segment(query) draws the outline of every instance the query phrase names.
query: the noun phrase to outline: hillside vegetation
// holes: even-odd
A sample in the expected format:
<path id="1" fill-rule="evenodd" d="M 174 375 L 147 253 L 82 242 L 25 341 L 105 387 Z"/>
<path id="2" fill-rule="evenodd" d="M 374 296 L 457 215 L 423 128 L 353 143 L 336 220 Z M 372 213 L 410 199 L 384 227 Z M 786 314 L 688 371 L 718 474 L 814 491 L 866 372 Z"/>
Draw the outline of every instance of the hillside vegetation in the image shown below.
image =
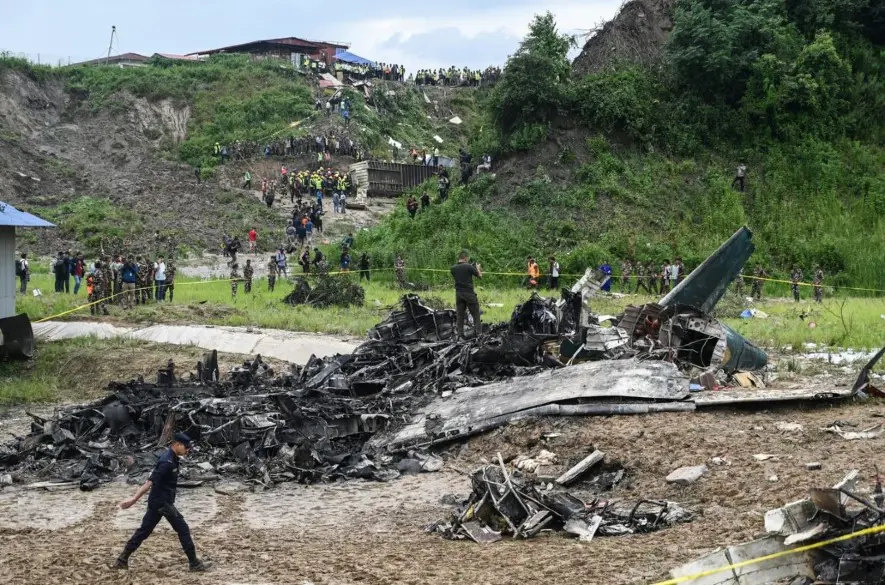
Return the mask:
<path id="1" fill-rule="evenodd" d="M 216 165 L 216 157 L 212 156 L 214 143 L 229 144 L 239 140 L 263 142 L 290 136 L 311 136 L 313 130 L 350 134 L 376 156 L 389 156 L 388 136 L 407 145 L 431 148 L 438 134 L 453 154 L 465 139 L 475 105 L 474 91 L 428 88 L 424 93 L 416 87 L 375 81 L 372 103 L 368 104 L 357 90 L 346 89 L 344 93 L 353 106 L 353 132 L 343 127 L 343 122 L 330 125 L 314 106 L 314 97 L 330 97 L 334 91 L 319 89 L 289 65 L 276 60 L 252 60 L 246 55 L 214 55 L 205 63 L 182 62 L 156 58 L 146 67 L 121 68 L 107 67 L 73 67 L 65 74 L 70 91 L 83 96 L 87 105 L 94 110 L 118 107 L 115 97 L 125 92 L 150 101 L 170 100 L 178 106 L 191 108 L 187 136 L 179 145 L 166 145 L 186 162 L 210 168 Z M 468 123 L 459 127 L 446 121 L 458 114 Z"/>
<path id="2" fill-rule="evenodd" d="M 390 158 L 389 137 L 403 143 L 402 157 L 411 144 L 428 149 L 438 144 L 444 154 L 454 155 L 468 141 L 476 108 L 476 92 L 447 88 L 429 88 L 425 91 L 400 84 L 376 82 L 371 103 L 353 89 L 344 90 L 352 105 L 352 123 L 346 128 L 340 115 L 326 116 L 315 111 L 314 99 L 332 95 L 282 62 L 254 60 L 245 55 L 219 55 L 201 64 L 156 58 L 146 66 L 130 68 L 87 66 L 50 68 L 0 54 L 0 187 L 6 201 L 55 221 L 61 229 L 23 233 L 21 249 L 47 252 L 69 247 L 95 253 L 103 242 L 124 242 L 128 250 L 140 253 L 156 229 L 182 251 L 216 250 L 223 232 L 244 234 L 254 225 L 266 238 L 268 247 L 278 243 L 284 222 L 257 199 L 238 189 L 243 168 L 252 166 L 248 162 L 233 164 L 227 173 L 214 173 L 219 161 L 213 154 L 214 143 L 248 142 L 257 156 L 261 145 L 293 135 L 312 137 L 319 133 L 353 138 L 364 152 L 380 158 Z M 346 168 L 354 158 L 339 156 L 331 164 Z M 460 126 L 447 122 L 455 114 L 465 120 Z M 200 168 L 203 184 L 196 184 L 193 168 Z M 304 164 L 305 157 L 287 164 Z"/>
<path id="3" fill-rule="evenodd" d="M 885 2 L 879 0 L 825 0 L 813 2 L 683 0 L 670 16 L 674 25 L 659 55 L 639 62 L 606 58 L 606 67 L 587 76 L 572 72 L 566 56 L 573 40 L 559 32 L 551 14 L 536 17 L 518 51 L 508 61 L 503 79 L 481 104 L 482 133 L 472 135 L 472 152 L 491 152 L 499 159 L 494 180 L 483 177 L 453 194 L 449 202 L 411 220 L 402 210 L 358 242 L 388 263 L 400 251 L 416 265 L 441 267 L 451 263 L 459 247 L 465 247 L 488 268 L 521 270 L 526 256 L 557 254 L 570 272 L 588 265 L 627 258 L 660 263 L 679 254 L 693 266 L 744 223 L 754 230 L 758 249 L 750 264 L 760 263 L 782 277 L 797 263 L 809 278 L 814 265 L 820 263 L 832 284 L 885 289 L 885 272 L 881 265 L 885 242 Z M 731 187 L 736 167 L 743 160 L 748 167 L 746 192 Z M 584 70 L 594 54 L 583 54 Z M 604 39 L 587 47 L 606 46 Z"/>

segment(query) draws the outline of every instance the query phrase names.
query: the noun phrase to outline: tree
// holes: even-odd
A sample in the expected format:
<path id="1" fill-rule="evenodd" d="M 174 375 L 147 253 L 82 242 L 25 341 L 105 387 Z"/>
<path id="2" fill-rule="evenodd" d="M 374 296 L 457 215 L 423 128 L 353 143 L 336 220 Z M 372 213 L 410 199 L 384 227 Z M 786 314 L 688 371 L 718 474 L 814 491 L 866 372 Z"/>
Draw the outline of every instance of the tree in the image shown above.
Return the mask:
<path id="1" fill-rule="evenodd" d="M 787 22 L 783 4 L 774 0 L 752 0 L 745 2 L 724 2 L 716 0 L 687 0 L 677 4 L 674 20 L 674 28 L 668 40 L 667 54 L 678 84 L 686 90 L 698 93 L 710 101 L 723 101 L 733 106 L 740 102 L 757 59 L 764 54 L 795 55 L 802 43 L 796 29 Z"/>
<path id="2" fill-rule="evenodd" d="M 570 79 L 570 65 L 567 55 L 574 42 L 573 38 L 558 31 L 552 14 L 548 12 L 543 15 L 536 15 L 530 25 L 529 33 L 513 56 L 508 59 L 501 81 L 495 87 L 489 100 L 494 121 L 504 135 L 510 135 L 527 126 L 550 123 L 566 100 L 568 84 Z"/>

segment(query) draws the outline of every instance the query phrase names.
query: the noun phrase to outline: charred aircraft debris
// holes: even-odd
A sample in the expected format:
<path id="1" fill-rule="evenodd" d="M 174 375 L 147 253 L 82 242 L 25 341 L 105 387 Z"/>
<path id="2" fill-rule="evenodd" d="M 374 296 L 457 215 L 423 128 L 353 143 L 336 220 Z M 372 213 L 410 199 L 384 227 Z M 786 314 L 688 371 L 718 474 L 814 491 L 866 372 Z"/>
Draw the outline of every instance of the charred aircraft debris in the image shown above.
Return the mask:
<path id="1" fill-rule="evenodd" d="M 529 416 L 619 414 L 693 410 L 700 407 L 747 402 L 837 397 L 841 394 L 816 395 L 801 391 L 730 390 L 726 392 L 691 392 L 690 377 L 702 372 L 713 377 L 765 366 L 766 354 L 707 314 L 753 250 L 749 231 L 743 228 L 660 302 L 629 309 L 619 317 L 600 317 L 590 311 L 589 302 L 600 286 L 590 271 L 556 301 L 534 295 L 515 310 L 510 322 L 488 326 L 468 340 L 455 339 L 455 311 L 431 309 L 413 295 L 403 297 L 401 306 L 369 332 L 368 339 L 349 355 L 318 359 L 284 373 L 275 373 L 257 358 L 222 378 L 212 353 L 197 365 L 197 375 L 186 379 L 175 375 L 173 364 L 159 371 L 156 384 L 140 380 L 111 385 L 106 398 L 83 406 L 64 408 L 50 421 L 35 416 L 30 434 L 0 447 L 0 470 L 81 485 L 85 490 L 118 475 L 141 480 L 173 432 L 186 432 L 199 443 L 182 475 L 189 481 L 207 481 L 223 475 L 237 475 L 265 485 L 288 481 L 313 482 L 355 477 L 385 480 L 398 476 L 402 459 L 427 457 L 428 448 Z"/>
<path id="2" fill-rule="evenodd" d="M 671 577 L 687 585 L 765 585 L 769 583 L 787 583 L 791 585 L 879 585 L 885 572 L 885 496 L 880 476 L 875 475 L 871 499 L 862 493 L 871 491 L 858 486 L 860 475 L 858 470 L 852 470 L 832 488 L 810 488 L 808 497 L 769 511 L 763 516 L 766 537 L 715 551 L 671 571 Z M 758 558 L 750 570 L 736 564 Z M 858 532 L 862 533 L 854 537 L 847 536 Z M 825 546 L 812 547 L 814 542 Z"/>
<path id="3" fill-rule="evenodd" d="M 598 495 L 590 494 L 586 501 L 562 489 L 602 461 L 605 453 L 595 452 L 550 482 L 545 482 L 541 469 L 526 473 L 518 468 L 509 471 L 500 455 L 497 464 L 484 466 L 469 474 L 472 491 L 453 513 L 450 520 L 440 520 L 425 527 L 425 531 L 438 533 L 447 539 L 458 540 L 468 539 L 483 544 L 499 541 L 506 535 L 515 538 L 530 538 L 544 531 L 561 531 L 576 536 L 583 542 L 589 542 L 596 536 L 614 536 L 651 532 L 693 519 L 694 514 L 674 502 L 653 500 L 630 502 L 617 501 Z M 623 477 L 625 471 L 620 467 L 598 471 L 587 483 L 598 491 L 609 489 Z"/>

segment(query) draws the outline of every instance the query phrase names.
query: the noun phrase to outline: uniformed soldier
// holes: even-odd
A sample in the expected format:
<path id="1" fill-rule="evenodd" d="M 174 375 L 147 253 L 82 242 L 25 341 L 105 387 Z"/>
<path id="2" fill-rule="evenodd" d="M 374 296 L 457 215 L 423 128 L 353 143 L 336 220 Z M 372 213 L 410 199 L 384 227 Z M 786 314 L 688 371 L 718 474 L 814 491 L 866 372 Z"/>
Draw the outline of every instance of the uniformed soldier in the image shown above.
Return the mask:
<path id="1" fill-rule="evenodd" d="M 239 265 L 235 262 L 231 264 L 231 270 L 230 274 L 231 286 L 232 298 L 236 298 L 239 282 L 241 278 L 238 269 Z"/>
<path id="2" fill-rule="evenodd" d="M 251 293 L 251 289 L 254 270 L 251 264 L 251 260 L 247 258 L 244 268 L 243 272 L 244 284 L 244 293 Z"/>
<path id="3" fill-rule="evenodd" d="M 791 272 L 791 288 L 794 300 L 799 303 L 800 299 L 800 295 L 799 284 L 803 278 L 803 274 L 801 270 L 795 263 Z"/>
<path id="4" fill-rule="evenodd" d="M 629 286 L 630 276 L 632 272 L 632 262 L 628 259 L 623 262 L 621 266 L 621 290 L 626 291 Z"/>
<path id="5" fill-rule="evenodd" d="M 819 265 L 815 265 L 815 270 L 813 282 L 814 288 L 814 298 L 817 303 L 822 303 L 822 282 L 824 277 L 824 273 Z"/>
<path id="6" fill-rule="evenodd" d="M 136 260 L 138 265 L 137 278 L 136 304 L 147 304 L 147 301 L 150 297 L 150 292 L 152 288 L 152 284 L 149 279 L 151 268 L 147 258 L 143 258 L 139 256 Z"/>
<path id="7" fill-rule="evenodd" d="M 637 262 L 636 269 L 636 279 L 634 290 L 634 294 L 638 293 L 641 286 L 646 292 L 650 292 L 647 285 L 646 275 L 645 268 L 641 263 L 642 262 Z"/>
<path id="8" fill-rule="evenodd" d="M 277 264 L 276 260 L 274 256 L 270 256 L 270 260 L 267 265 L 268 271 L 268 291 L 273 292 L 275 285 L 277 270 Z"/>
<path id="9" fill-rule="evenodd" d="M 764 284 L 764 280 L 761 280 L 768 276 L 767 272 L 758 264 L 753 271 L 753 275 L 754 277 L 751 290 L 753 298 L 757 300 L 761 300 L 762 290 Z"/>
<path id="10" fill-rule="evenodd" d="M 166 262 L 166 276 L 165 293 L 170 303 L 173 301 L 175 285 L 175 277 L 177 268 L 175 264 L 174 257 L 170 254 Z"/>
<path id="11" fill-rule="evenodd" d="M 650 293 L 655 294 L 659 293 L 659 268 L 654 264 L 656 263 L 650 261 L 646 267 L 647 286 Z"/>
<path id="12" fill-rule="evenodd" d="M 150 535 L 161 519 L 165 518 L 177 534 L 181 545 L 188 559 L 191 571 L 200 572 L 206 571 L 212 564 L 198 559 L 188 525 L 181 514 L 174 505 L 178 481 L 179 467 L 179 459 L 191 449 L 192 443 L 189 437 L 183 433 L 174 434 L 173 443 L 160 457 L 147 482 L 130 498 L 120 503 L 120 508 L 127 509 L 133 506 L 142 497 L 149 492 L 147 507 L 141 525 L 127 543 L 113 566 L 117 569 L 128 569 L 128 559 Z"/>
<path id="13" fill-rule="evenodd" d="M 93 274 L 93 292 L 89 299 L 90 303 L 95 303 L 90 306 L 90 311 L 92 315 L 97 315 L 101 313 L 105 315 L 109 314 L 107 307 L 107 298 L 108 276 L 105 272 L 105 268 L 100 260 L 95 262 L 95 270 Z"/>
<path id="14" fill-rule="evenodd" d="M 743 297 L 744 289 L 744 279 L 742 274 L 739 272 L 737 276 L 733 282 L 734 286 L 734 290 L 737 296 Z"/>
<path id="15" fill-rule="evenodd" d="M 395 272 L 397 283 L 400 288 L 406 288 L 405 273 L 405 262 L 401 255 L 397 255 L 395 262 Z"/>

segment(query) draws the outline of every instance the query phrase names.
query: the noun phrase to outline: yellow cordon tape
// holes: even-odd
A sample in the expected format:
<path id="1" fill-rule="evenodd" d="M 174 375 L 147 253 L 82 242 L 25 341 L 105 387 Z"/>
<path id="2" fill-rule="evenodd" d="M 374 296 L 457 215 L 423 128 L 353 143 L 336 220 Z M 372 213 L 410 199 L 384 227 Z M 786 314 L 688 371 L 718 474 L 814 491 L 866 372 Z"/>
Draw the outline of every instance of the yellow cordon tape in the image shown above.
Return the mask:
<path id="1" fill-rule="evenodd" d="M 713 569 L 677 578 L 655 583 L 652 585 L 676 585 L 715 574 L 775 559 L 794 554 L 805 552 L 860 537 L 885 532 L 885 525 L 879 525 L 830 539 L 784 551 Z"/>
<path id="2" fill-rule="evenodd" d="M 81 305 L 69 310 L 35 321 L 39 323 L 50 320 L 91 307 L 102 302 L 106 302 L 125 293 L 121 291 L 97 301 Z M 214 284 L 224 282 L 230 282 L 234 279 L 213 279 L 211 280 L 173 283 L 177 286 L 184 286 L 206 284 Z M 449 273 L 451 269 L 439 269 L 406 267 L 405 271 L 422 272 Z M 528 277 L 527 273 L 519 272 L 491 272 L 483 271 L 484 275 Z M 767 278 L 746 275 L 742 278 L 788 284 L 793 284 L 792 281 Z M 849 290 L 870 292 L 885 293 L 885 290 L 868 288 L 837 286 L 841 290 Z M 329 276 L 345 274 L 359 274 L 360 270 L 356 268 L 352 270 L 328 272 Z M 372 273 L 387 272 L 394 272 L 396 268 L 385 268 L 381 269 L 370 269 Z M 154 286 L 148 286 L 125 292 L 136 292 L 144 290 L 152 290 Z M 609 277 L 614 283 L 626 277 L 622 275 L 617 276 L 613 275 Z M 562 273 L 559 277 L 582 277 L 583 274 L 570 274 Z M 798 286 L 824 286 L 811 283 L 798 282 Z M 302 273 L 297 276 L 306 277 L 316 276 L 316 273 Z M 633 275 L 627 275 L 626 278 L 647 278 L 647 276 Z M 242 278 L 238 281 L 246 280 Z"/>
<path id="3" fill-rule="evenodd" d="M 145 290 L 153 290 L 154 286 L 135 288 L 131 291 L 123 291 L 110 295 L 99 300 L 80 305 L 72 309 L 50 316 L 35 321 L 35 323 L 39 323 L 47 321 L 72 313 L 82 310 L 101 303 L 105 303 L 116 297 L 125 295 L 131 292 L 133 293 Z M 178 283 L 172 282 L 173 286 L 181 286 L 205 284 L 224 282 L 230 282 L 234 279 L 221 280 L 221 279 L 216 280 L 198 281 Z"/>

